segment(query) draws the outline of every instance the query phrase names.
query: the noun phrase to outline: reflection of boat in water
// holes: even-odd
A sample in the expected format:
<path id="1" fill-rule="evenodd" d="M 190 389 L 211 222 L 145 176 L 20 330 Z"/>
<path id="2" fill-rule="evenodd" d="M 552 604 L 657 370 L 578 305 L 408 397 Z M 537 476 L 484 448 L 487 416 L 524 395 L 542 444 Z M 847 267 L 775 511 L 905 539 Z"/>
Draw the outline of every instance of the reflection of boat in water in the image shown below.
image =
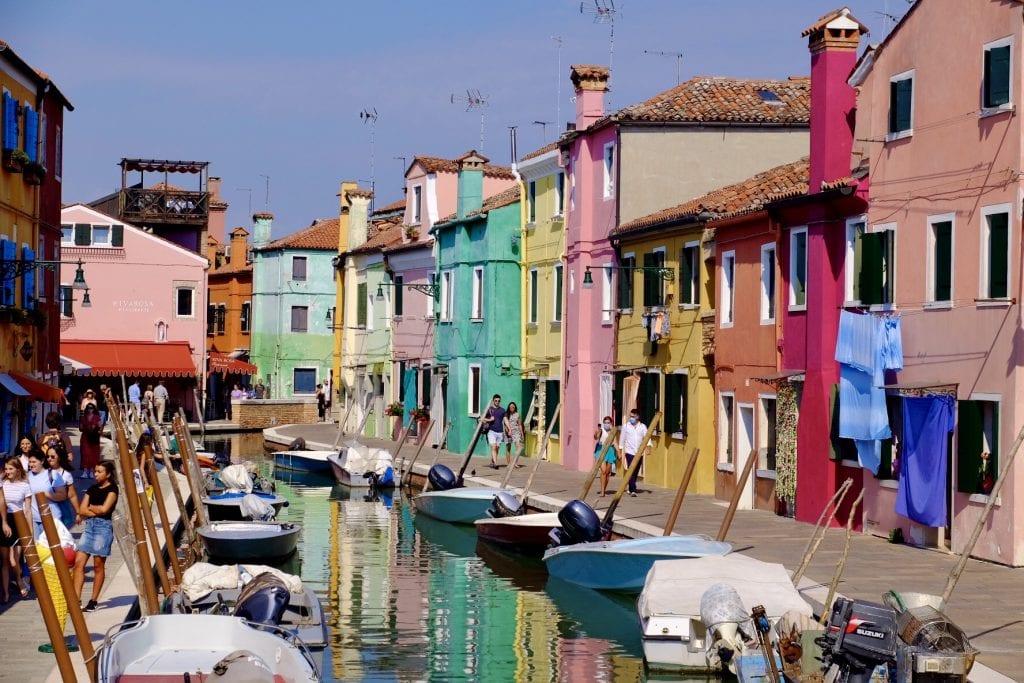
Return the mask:
<path id="1" fill-rule="evenodd" d="M 517 589 L 538 592 L 543 591 L 548 577 L 543 563 L 539 558 L 526 556 L 491 544 L 480 542 L 475 549 L 477 555 L 494 575 L 507 580 Z"/>
<path id="2" fill-rule="evenodd" d="M 422 514 L 416 514 L 414 518 L 414 527 L 423 539 L 449 553 L 461 557 L 474 557 L 477 545 L 477 535 L 474 527 L 450 524 Z"/>
<path id="3" fill-rule="evenodd" d="M 570 639 L 586 637 L 615 642 L 631 655 L 642 656 L 641 638 L 637 625 L 634 601 L 630 595 L 599 592 L 550 576 L 544 590 L 565 618 L 559 627 L 570 630 L 564 636 Z"/>
<path id="4" fill-rule="evenodd" d="M 331 466 L 327 458 L 336 453 L 332 451 L 313 451 L 292 450 L 288 451 L 277 451 L 273 453 L 275 468 L 289 469 L 310 472 L 319 472 L 331 476 Z"/>
<path id="5" fill-rule="evenodd" d="M 273 474 L 274 480 L 291 485 L 308 487 L 312 488 L 325 487 L 331 487 L 334 482 L 329 472 L 308 471 L 275 467 Z"/>

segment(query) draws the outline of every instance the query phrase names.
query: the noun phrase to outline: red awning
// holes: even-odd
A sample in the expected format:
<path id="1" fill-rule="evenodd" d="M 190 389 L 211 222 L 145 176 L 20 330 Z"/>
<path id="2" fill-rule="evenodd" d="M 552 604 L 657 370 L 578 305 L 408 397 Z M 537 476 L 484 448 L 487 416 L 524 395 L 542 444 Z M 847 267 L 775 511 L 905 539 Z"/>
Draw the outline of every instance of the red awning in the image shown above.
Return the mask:
<path id="1" fill-rule="evenodd" d="M 65 401 L 65 397 L 62 391 L 57 387 L 24 374 L 12 371 L 7 372 L 20 386 L 26 390 L 31 398 L 40 401 L 52 403 L 61 403 Z"/>
<path id="2" fill-rule="evenodd" d="M 209 371 L 227 374 L 233 374 L 252 375 L 258 373 L 258 368 L 254 365 L 244 361 L 231 357 L 226 354 L 211 351 L 209 354 Z"/>
<path id="3" fill-rule="evenodd" d="M 61 354 L 91 366 L 93 376 L 182 377 L 194 377 L 197 373 L 188 342 L 176 341 L 162 343 L 130 341 L 81 341 L 63 340 L 61 344 Z"/>

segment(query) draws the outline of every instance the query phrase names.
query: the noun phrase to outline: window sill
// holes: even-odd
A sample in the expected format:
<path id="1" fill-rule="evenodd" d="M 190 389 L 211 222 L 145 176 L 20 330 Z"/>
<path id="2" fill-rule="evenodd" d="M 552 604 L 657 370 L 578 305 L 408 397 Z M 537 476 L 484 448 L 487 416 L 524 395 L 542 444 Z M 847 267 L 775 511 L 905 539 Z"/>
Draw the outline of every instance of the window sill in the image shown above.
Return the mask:
<path id="1" fill-rule="evenodd" d="M 551 321 L 550 324 L 550 328 L 553 329 L 560 329 L 562 325 L 562 321 Z"/>
<path id="2" fill-rule="evenodd" d="M 968 498 L 968 502 L 974 503 L 987 504 L 990 499 L 990 495 L 984 494 L 971 494 Z M 995 507 L 1001 507 L 1001 498 L 997 497 L 995 503 Z"/>
<path id="3" fill-rule="evenodd" d="M 451 320 L 438 320 L 437 323 L 443 325 L 451 325 L 453 321 Z"/>
<path id="4" fill-rule="evenodd" d="M 887 143 L 896 141 L 907 138 L 912 137 L 913 133 L 913 129 L 912 128 L 904 130 L 889 133 L 884 137 L 884 142 Z"/>
<path id="5" fill-rule="evenodd" d="M 564 214 L 556 214 L 551 217 L 551 221 L 554 222 L 564 222 Z"/>
<path id="6" fill-rule="evenodd" d="M 1008 307 L 1015 303 L 1015 299 L 1009 298 L 979 298 L 975 300 L 975 306 L 978 308 L 995 308 Z"/>
<path id="7" fill-rule="evenodd" d="M 524 226 L 524 230 L 527 231 L 531 231 L 535 229 L 536 227 L 536 222 L 534 221 L 528 221 Z"/>
<path id="8" fill-rule="evenodd" d="M 698 304 L 681 303 L 677 305 L 679 310 L 686 310 L 695 311 L 699 309 L 700 305 Z"/>
<path id="9" fill-rule="evenodd" d="M 621 315 L 632 315 L 633 311 L 633 307 L 628 307 L 630 308 L 622 308 L 618 309 L 618 314 Z"/>
<path id="10" fill-rule="evenodd" d="M 979 119 L 983 119 L 1007 113 L 1014 114 L 1015 112 L 1015 106 L 1011 102 L 994 107 L 984 107 L 980 110 L 978 115 Z"/>
<path id="11" fill-rule="evenodd" d="M 721 322 L 719 326 L 722 329 L 729 329 L 733 327 L 734 326 L 734 322 Z"/>
<path id="12" fill-rule="evenodd" d="M 807 308 L 807 304 L 791 304 L 787 307 L 789 312 L 806 312 Z"/>
<path id="13" fill-rule="evenodd" d="M 839 461 L 840 465 L 846 467 L 858 469 L 861 467 L 858 460 L 843 459 Z"/>
<path id="14" fill-rule="evenodd" d="M 601 324 L 604 327 L 611 327 L 615 324 L 614 323 L 610 318 L 608 319 L 604 319 L 603 317 Z"/>
<path id="15" fill-rule="evenodd" d="M 877 481 L 881 488 L 890 489 L 894 490 L 898 489 L 898 480 L 892 479 L 881 479 Z"/>
<path id="16" fill-rule="evenodd" d="M 776 480 L 777 474 L 775 470 L 759 469 L 755 471 L 755 477 L 759 479 L 772 480 Z"/>
<path id="17" fill-rule="evenodd" d="M 687 439 L 687 435 L 683 433 L 679 432 L 675 432 L 670 435 L 670 439 L 678 441 L 684 441 Z"/>
<path id="18" fill-rule="evenodd" d="M 717 463 L 716 467 L 717 471 L 721 472 L 725 472 L 734 473 L 735 469 L 732 464 L 724 463 Z"/>
<path id="19" fill-rule="evenodd" d="M 481 317 L 471 317 L 469 321 L 469 322 L 474 323 L 482 323 L 484 319 Z"/>
<path id="20" fill-rule="evenodd" d="M 531 322 L 526 325 L 527 330 L 535 330 L 539 327 L 538 326 L 536 322 Z"/>
<path id="21" fill-rule="evenodd" d="M 923 310 L 948 310 L 953 308 L 953 301 L 934 301 L 932 302 L 927 302 L 923 304 Z"/>
<path id="22" fill-rule="evenodd" d="M 773 318 L 769 319 L 761 319 L 760 321 L 760 325 L 764 326 L 775 325 L 777 321 Z"/>
<path id="23" fill-rule="evenodd" d="M 868 306 L 868 310 L 872 312 L 892 312 L 896 310 L 895 304 L 889 303 L 885 304 L 872 304 Z"/>

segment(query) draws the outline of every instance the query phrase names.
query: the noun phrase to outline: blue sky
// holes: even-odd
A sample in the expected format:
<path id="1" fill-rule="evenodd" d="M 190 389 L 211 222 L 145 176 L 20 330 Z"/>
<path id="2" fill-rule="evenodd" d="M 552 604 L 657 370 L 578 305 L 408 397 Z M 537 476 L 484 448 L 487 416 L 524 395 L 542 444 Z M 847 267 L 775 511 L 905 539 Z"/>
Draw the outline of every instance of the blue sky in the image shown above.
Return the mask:
<path id="1" fill-rule="evenodd" d="M 269 2 L 178 0 L 172 3 L 51 0 L 5 4 L 0 34 L 27 62 L 49 74 L 76 107 L 66 116 L 64 201 L 90 200 L 120 188 L 118 162 L 123 156 L 209 161 L 229 203 L 228 227 L 249 226 L 250 192 L 253 210 L 265 210 L 265 175 L 270 176 L 269 209 L 275 214 L 274 235 L 280 237 L 337 212 L 337 186 L 342 179 L 371 180 L 371 127 L 375 136 L 373 172 L 378 206 L 401 197 L 403 165 L 417 154 L 453 157 L 479 145 L 480 115 L 449 99 L 473 87 L 486 95 L 484 153 L 496 163 L 509 163 L 508 126 L 518 126 L 520 156 L 544 144 L 542 121 L 554 122 L 560 105 L 560 123 L 546 126 L 548 142 L 572 115 L 570 63 L 609 63 L 609 25 L 595 23 L 590 0 L 581 14 L 579 0 L 412 0 Z M 776 78 L 809 73 L 809 55 L 800 31 L 839 4 L 825 0 L 622 0 L 616 3 L 611 109 L 627 106 L 676 85 L 676 59 L 643 52 L 682 52 L 681 79 L 699 75 Z M 882 14 L 902 15 L 909 6 L 906 0 L 853 0 L 846 5 L 871 31 L 870 42 L 880 41 L 889 23 Z M 377 110 L 376 124 L 363 124 L 359 115 L 365 109 Z M 190 188 L 193 181 L 182 177 L 171 182 Z M 551 36 L 561 36 L 561 71 L 558 44 Z"/>

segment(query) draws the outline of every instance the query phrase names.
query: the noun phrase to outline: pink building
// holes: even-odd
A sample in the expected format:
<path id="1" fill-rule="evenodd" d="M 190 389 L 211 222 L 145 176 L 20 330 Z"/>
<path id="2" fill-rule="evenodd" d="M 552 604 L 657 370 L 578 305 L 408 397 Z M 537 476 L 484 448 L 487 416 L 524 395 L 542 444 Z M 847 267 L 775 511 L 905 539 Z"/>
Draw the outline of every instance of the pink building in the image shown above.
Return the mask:
<path id="1" fill-rule="evenodd" d="M 82 261 L 91 305 L 84 305 L 85 290 L 72 289 L 76 266 L 63 264 L 60 275 L 62 305 L 61 316 L 61 355 L 75 362 L 80 376 L 71 383 L 76 387 L 104 383 L 121 393 L 121 376 L 128 383 L 137 378 L 143 387 L 164 378 L 174 404 L 182 406 L 194 417 L 194 389 L 202 375 L 206 340 L 207 260 L 200 255 L 78 203 L 62 209 L 62 261 Z"/>
<path id="2" fill-rule="evenodd" d="M 420 235 L 425 238 L 430 228 L 439 220 L 456 212 L 458 192 L 458 168 L 455 160 L 425 156 L 416 156 L 406 171 L 405 180 L 406 203 L 403 225 L 417 229 Z M 484 165 L 483 197 L 490 197 L 515 185 L 515 177 L 509 167 Z"/>
<path id="3" fill-rule="evenodd" d="M 871 172 L 870 207 L 864 229 L 880 237 L 887 250 L 880 264 L 885 291 L 902 320 L 905 365 L 899 382 L 924 394 L 948 394 L 956 397 L 956 426 L 944 481 L 937 484 L 947 511 L 946 524 L 923 525 L 894 511 L 899 482 L 892 471 L 879 480 L 865 473 L 865 529 L 883 535 L 898 527 L 912 541 L 962 553 L 1024 418 L 1024 406 L 1016 401 L 1024 389 L 1020 310 L 1022 293 L 1021 261 L 1022 131 L 1020 118 L 1023 84 L 1020 52 L 1023 36 L 1020 4 L 988 0 L 930 0 L 915 3 L 886 39 L 863 56 L 850 80 L 858 92 L 855 158 Z M 1024 479 L 1019 462 L 1010 472 L 973 554 L 984 559 L 1015 566 L 1024 565 L 1024 507 L 1016 503 L 1024 493 Z M 949 26 L 956 24 L 956 39 L 949 40 Z"/>

